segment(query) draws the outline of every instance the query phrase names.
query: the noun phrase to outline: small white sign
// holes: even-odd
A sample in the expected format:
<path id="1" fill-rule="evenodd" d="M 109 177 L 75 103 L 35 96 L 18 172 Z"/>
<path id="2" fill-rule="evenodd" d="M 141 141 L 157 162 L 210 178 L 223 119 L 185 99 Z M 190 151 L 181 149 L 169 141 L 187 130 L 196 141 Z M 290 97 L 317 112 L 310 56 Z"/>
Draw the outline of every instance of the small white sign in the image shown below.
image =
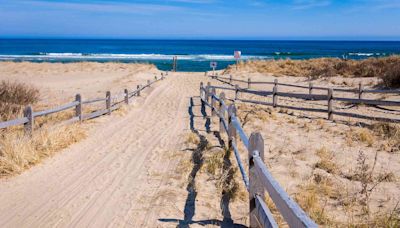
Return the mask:
<path id="1" fill-rule="evenodd" d="M 217 62 L 210 62 L 210 67 L 212 68 L 216 68 L 217 66 Z"/>
<path id="2" fill-rule="evenodd" d="M 234 58 L 236 59 L 240 59 L 241 57 L 241 51 L 234 51 Z"/>

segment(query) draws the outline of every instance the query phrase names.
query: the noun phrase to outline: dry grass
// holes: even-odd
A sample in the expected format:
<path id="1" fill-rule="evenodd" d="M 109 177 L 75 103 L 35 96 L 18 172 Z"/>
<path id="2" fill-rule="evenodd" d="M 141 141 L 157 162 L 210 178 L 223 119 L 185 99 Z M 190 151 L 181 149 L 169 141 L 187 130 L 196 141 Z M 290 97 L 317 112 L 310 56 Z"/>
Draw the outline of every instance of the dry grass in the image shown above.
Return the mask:
<path id="1" fill-rule="evenodd" d="M 2 134 L 0 140 L 0 176 L 8 176 L 18 174 L 46 158 L 76 142 L 86 137 L 86 133 L 79 124 L 64 126 L 56 128 L 42 128 L 36 131 L 31 138 L 19 131 L 7 132 Z"/>
<path id="2" fill-rule="evenodd" d="M 0 84 L 0 120 L 8 120 L 17 117 L 22 111 L 25 106 L 36 103 L 39 99 L 39 92 L 37 89 L 22 83 L 16 82 L 2 81 Z"/>
<path id="3" fill-rule="evenodd" d="M 300 76 L 305 76 L 315 78 L 338 76 L 351 77 L 378 77 L 382 78 L 383 84 L 388 87 L 400 87 L 400 56 L 391 56 L 390 57 L 380 58 L 371 58 L 364 60 L 344 60 L 337 58 L 324 58 L 305 60 L 253 60 L 242 62 L 238 65 L 238 70 L 243 70 L 251 72 L 266 73 L 272 73 L 277 75 Z M 235 67 L 231 66 L 226 69 L 224 73 L 230 73 L 236 71 Z"/>
<path id="4" fill-rule="evenodd" d="M 218 150 L 220 151 L 211 152 L 213 153 L 212 155 L 205 158 L 204 164 L 203 166 L 206 172 L 211 175 L 214 176 L 218 174 L 218 176 L 222 175 L 221 171 L 222 171 L 224 160 L 224 154 L 222 150 Z"/>
<path id="5" fill-rule="evenodd" d="M 346 132 L 346 136 L 347 144 L 350 146 L 354 145 L 354 142 L 361 142 L 365 143 L 370 147 L 373 145 L 376 140 L 373 134 L 373 132 L 367 128 L 351 128 L 350 131 Z"/>
<path id="6" fill-rule="evenodd" d="M 306 184 L 302 186 L 299 191 L 294 198 L 301 208 L 306 211 L 311 218 L 318 224 L 323 225 L 329 225 L 331 222 L 331 220 L 326 213 L 325 206 L 327 202 L 324 200 L 327 192 L 333 192 L 333 186 L 329 181 L 325 180 L 326 181 L 320 181 L 320 184 L 312 182 Z"/>
<path id="7" fill-rule="evenodd" d="M 187 134 L 185 142 L 187 144 L 192 144 L 196 145 L 200 143 L 200 139 L 199 138 L 195 133 L 191 132 Z"/>
<path id="8" fill-rule="evenodd" d="M 325 147 L 322 147 L 316 151 L 317 156 L 319 157 L 319 161 L 315 164 L 315 168 L 323 169 L 324 170 L 329 173 L 333 174 L 337 174 L 339 170 L 334 160 L 334 156 L 332 152 Z"/>
<path id="9" fill-rule="evenodd" d="M 276 119 L 276 115 L 272 109 L 268 108 L 261 107 L 257 105 L 240 104 L 239 106 L 238 104 L 238 116 L 242 125 L 242 127 L 246 125 L 247 123 L 251 123 L 258 119 L 264 123 L 269 123 L 267 122 L 271 119 Z"/>
<path id="10" fill-rule="evenodd" d="M 400 149 L 400 128 L 399 126 L 395 124 L 385 123 L 381 122 L 383 123 L 376 123 L 371 126 L 372 131 L 378 136 L 386 140 L 387 140 L 387 142 L 384 146 L 386 147 L 386 150 L 390 150 L 390 152 L 398 152 Z"/>

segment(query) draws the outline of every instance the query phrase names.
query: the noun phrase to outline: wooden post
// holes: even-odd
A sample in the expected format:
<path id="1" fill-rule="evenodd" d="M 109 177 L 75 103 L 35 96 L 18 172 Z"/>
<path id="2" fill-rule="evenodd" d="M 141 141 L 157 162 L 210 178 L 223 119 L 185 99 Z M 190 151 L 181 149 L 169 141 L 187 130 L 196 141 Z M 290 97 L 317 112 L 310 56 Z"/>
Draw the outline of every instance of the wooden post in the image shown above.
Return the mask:
<path id="1" fill-rule="evenodd" d="M 310 82 L 309 85 L 309 91 L 310 99 L 313 91 L 313 83 Z"/>
<path id="2" fill-rule="evenodd" d="M 225 112 L 224 108 L 222 104 L 222 102 L 225 102 L 225 93 L 223 92 L 220 93 L 219 111 L 220 116 L 219 121 L 219 126 L 220 124 L 219 129 L 220 135 L 221 135 L 225 128 L 224 129 L 223 122 L 223 118 L 225 118 Z"/>
<path id="3" fill-rule="evenodd" d="M 330 88 L 328 90 L 328 120 L 333 120 L 333 90 L 334 89 Z"/>
<path id="4" fill-rule="evenodd" d="M 111 113 L 111 93 L 112 92 L 108 91 L 106 93 L 106 110 L 108 110 L 108 115 L 112 114 Z"/>
<path id="5" fill-rule="evenodd" d="M 248 89 L 252 88 L 251 87 L 251 78 L 248 78 Z"/>
<path id="6" fill-rule="evenodd" d="M 211 106 L 212 116 L 216 116 L 217 110 L 216 112 L 216 108 L 215 101 L 216 101 L 214 97 L 212 96 L 215 95 L 216 95 L 216 90 L 217 89 L 213 88 L 211 90 Z"/>
<path id="7" fill-rule="evenodd" d="M 274 80 L 273 95 L 273 107 L 276 108 L 278 104 L 278 79 L 276 79 Z"/>
<path id="8" fill-rule="evenodd" d="M 235 86 L 235 100 L 239 99 L 238 98 L 239 92 L 239 86 L 237 83 Z"/>
<path id="9" fill-rule="evenodd" d="M 150 87 L 150 82 L 151 84 L 150 80 L 147 80 L 147 86 Z"/>
<path id="10" fill-rule="evenodd" d="M 205 110 L 205 104 L 204 102 L 205 98 L 205 94 L 203 89 L 204 87 L 203 82 L 200 82 L 200 96 L 201 106 L 201 110 Z"/>
<path id="11" fill-rule="evenodd" d="M 236 116 L 236 108 L 234 104 L 231 104 L 228 108 L 228 126 L 229 124 L 228 131 L 228 145 L 230 150 L 234 150 L 233 149 L 232 143 L 234 142 L 236 145 L 237 139 L 237 131 L 235 127 L 232 122 L 232 116 Z"/>
<path id="12" fill-rule="evenodd" d="M 139 85 L 137 85 L 137 96 L 140 96 L 140 90 L 141 86 Z"/>
<path id="13" fill-rule="evenodd" d="M 205 98 L 206 102 L 208 103 L 211 101 L 209 99 L 210 95 L 211 83 L 209 82 L 207 82 Z"/>
<path id="14" fill-rule="evenodd" d="M 258 155 L 264 162 L 264 141 L 260 133 L 252 133 L 249 139 L 249 153 L 248 157 L 249 165 L 249 204 L 250 202 L 249 211 L 250 223 L 250 227 L 259 227 L 256 215 L 256 201 L 255 196 L 258 195 L 264 200 L 264 190 L 262 185 L 257 181 L 257 177 L 253 158 Z"/>
<path id="15" fill-rule="evenodd" d="M 129 104 L 129 93 L 128 89 L 126 89 L 124 90 L 125 96 L 125 103 L 128 104 Z"/>
<path id="16" fill-rule="evenodd" d="M 82 117 L 82 98 L 80 94 L 76 94 L 75 101 L 79 102 L 78 103 L 75 107 L 75 116 L 78 117 L 80 122 L 82 122 L 83 118 Z"/>
<path id="17" fill-rule="evenodd" d="M 34 127 L 34 120 L 33 111 L 31 106 L 27 106 L 24 111 L 24 118 L 25 116 L 28 120 L 28 122 L 24 124 L 24 130 L 26 135 L 32 136 Z"/>
<path id="18" fill-rule="evenodd" d="M 202 90 L 203 86 L 203 82 L 200 82 L 200 98 L 203 99 L 204 99 L 202 95 L 203 95 L 203 88 Z"/>
<path id="19" fill-rule="evenodd" d="M 229 83 L 231 84 L 232 82 L 232 75 L 230 75 Z"/>
<path id="20" fill-rule="evenodd" d="M 362 99 L 362 96 L 364 87 L 361 81 L 359 84 L 359 99 Z"/>

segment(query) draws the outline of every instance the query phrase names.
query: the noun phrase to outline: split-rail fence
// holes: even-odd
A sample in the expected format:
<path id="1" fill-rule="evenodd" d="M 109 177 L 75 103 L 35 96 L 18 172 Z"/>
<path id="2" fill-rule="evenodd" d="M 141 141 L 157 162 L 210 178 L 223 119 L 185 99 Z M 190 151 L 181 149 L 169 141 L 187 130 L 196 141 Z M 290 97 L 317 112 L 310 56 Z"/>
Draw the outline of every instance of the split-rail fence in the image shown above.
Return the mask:
<path id="1" fill-rule="evenodd" d="M 211 108 L 212 115 L 219 117 L 220 132 L 221 136 L 223 132 L 227 133 L 229 141 L 229 148 L 234 151 L 235 157 L 245 185 L 249 194 L 249 199 L 250 227 L 278 227 L 276 222 L 264 199 L 264 191 L 266 190 L 278 210 L 287 223 L 291 227 L 318 227 L 316 223 L 297 205 L 272 176 L 264 162 L 264 141 L 260 133 L 252 133 L 249 138 L 244 131 L 236 115 L 236 108 L 234 104 L 228 106 L 225 102 L 225 95 L 222 91 L 219 96 L 216 93 L 216 88 L 209 85 L 205 86 L 201 82 L 200 87 L 200 95 L 203 107 L 207 106 Z M 237 141 L 237 135 L 239 135 L 240 140 L 244 145 L 247 150 L 249 170 L 247 174 L 240 156 Z"/>
<path id="2" fill-rule="evenodd" d="M 307 86 L 284 83 L 280 83 L 277 78 L 273 82 L 259 81 L 251 81 L 251 79 L 245 80 L 235 79 L 231 77 L 210 76 L 212 78 L 231 86 L 232 87 L 212 86 L 212 87 L 217 89 L 235 91 L 235 100 L 247 103 L 252 103 L 295 110 L 304 111 L 326 113 L 329 120 L 333 120 L 334 115 L 387 122 L 400 122 L 400 118 L 390 118 L 378 116 L 370 116 L 354 113 L 339 111 L 334 109 L 334 101 L 342 102 L 348 104 L 357 105 L 361 104 L 396 112 L 400 112 L 400 110 L 392 110 L 386 108 L 388 107 L 400 107 L 400 101 L 367 99 L 362 96 L 369 93 L 378 94 L 389 94 L 400 95 L 400 90 L 379 90 L 365 89 L 363 85 L 360 83 L 358 88 L 353 89 L 339 88 L 332 88 L 316 86 L 311 83 Z M 298 107 L 288 105 L 283 105 L 278 103 L 278 97 L 285 97 L 299 99 L 309 101 L 327 101 L 327 109 L 318 108 Z M 272 96 L 272 102 L 267 102 L 254 100 L 240 99 L 239 97 L 239 93 L 253 94 L 264 97 Z M 279 92 L 278 87 L 293 87 L 308 90 L 308 93 Z M 251 88 L 252 85 L 258 85 L 256 84 L 267 85 L 273 85 L 272 91 L 264 90 L 256 90 Z M 357 98 L 340 97 L 335 94 L 335 92 L 348 93 L 356 94 Z M 314 94 L 315 90 L 322 91 L 326 91 L 326 94 Z M 240 87 L 238 84 L 233 84 L 236 82 L 245 83 L 245 86 Z"/>
<path id="3" fill-rule="evenodd" d="M 61 112 L 72 109 L 75 109 L 75 115 L 70 119 L 62 122 L 59 124 L 68 124 L 76 122 L 81 122 L 85 120 L 92 119 L 106 114 L 110 115 L 114 111 L 120 108 L 123 103 L 129 104 L 130 100 L 133 96 L 140 96 L 141 91 L 142 91 L 158 81 L 163 80 L 165 77 L 163 72 L 160 77 L 155 76 L 153 81 L 148 79 L 146 85 L 137 85 L 136 90 L 130 92 L 126 88 L 123 93 L 112 96 L 110 91 L 106 91 L 106 96 L 103 98 L 98 98 L 90 100 L 83 100 L 81 94 L 76 94 L 75 101 L 62 105 L 58 107 L 46 110 L 34 112 L 31 106 L 27 106 L 24 110 L 24 116 L 21 118 L 10 120 L 4 122 L 0 122 L 0 129 L 2 129 L 20 125 L 24 125 L 24 129 L 26 134 L 32 135 L 34 128 L 34 121 L 36 117 L 45 116 Z M 83 113 L 83 106 L 104 101 L 105 105 L 104 109 L 97 110 L 90 113 Z"/>

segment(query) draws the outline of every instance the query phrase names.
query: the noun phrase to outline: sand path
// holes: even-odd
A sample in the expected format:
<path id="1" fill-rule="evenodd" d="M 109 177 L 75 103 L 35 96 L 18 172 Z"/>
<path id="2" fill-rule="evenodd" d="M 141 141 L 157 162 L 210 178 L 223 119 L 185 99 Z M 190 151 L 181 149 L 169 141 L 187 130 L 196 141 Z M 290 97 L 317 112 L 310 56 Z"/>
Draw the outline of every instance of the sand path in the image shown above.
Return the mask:
<path id="1" fill-rule="evenodd" d="M 144 226 L 151 227 L 160 226 L 159 219 L 160 210 L 174 210 L 159 206 L 169 197 L 158 197 L 167 192 L 166 187 L 172 184 L 167 181 L 177 162 L 166 158 L 171 151 L 177 150 L 182 141 L 182 134 L 189 129 L 188 105 L 190 96 L 195 96 L 199 93 L 198 88 L 200 81 L 205 80 L 204 74 L 194 74 L 189 77 L 176 73 L 154 87 L 137 106 L 133 107 L 126 115 L 105 117 L 94 132 L 90 134 L 88 138 L 74 145 L 19 176 L 0 181 L 0 227 L 87 227 L 124 226 L 139 227 Z M 182 198 L 187 197 L 184 193 Z"/>

